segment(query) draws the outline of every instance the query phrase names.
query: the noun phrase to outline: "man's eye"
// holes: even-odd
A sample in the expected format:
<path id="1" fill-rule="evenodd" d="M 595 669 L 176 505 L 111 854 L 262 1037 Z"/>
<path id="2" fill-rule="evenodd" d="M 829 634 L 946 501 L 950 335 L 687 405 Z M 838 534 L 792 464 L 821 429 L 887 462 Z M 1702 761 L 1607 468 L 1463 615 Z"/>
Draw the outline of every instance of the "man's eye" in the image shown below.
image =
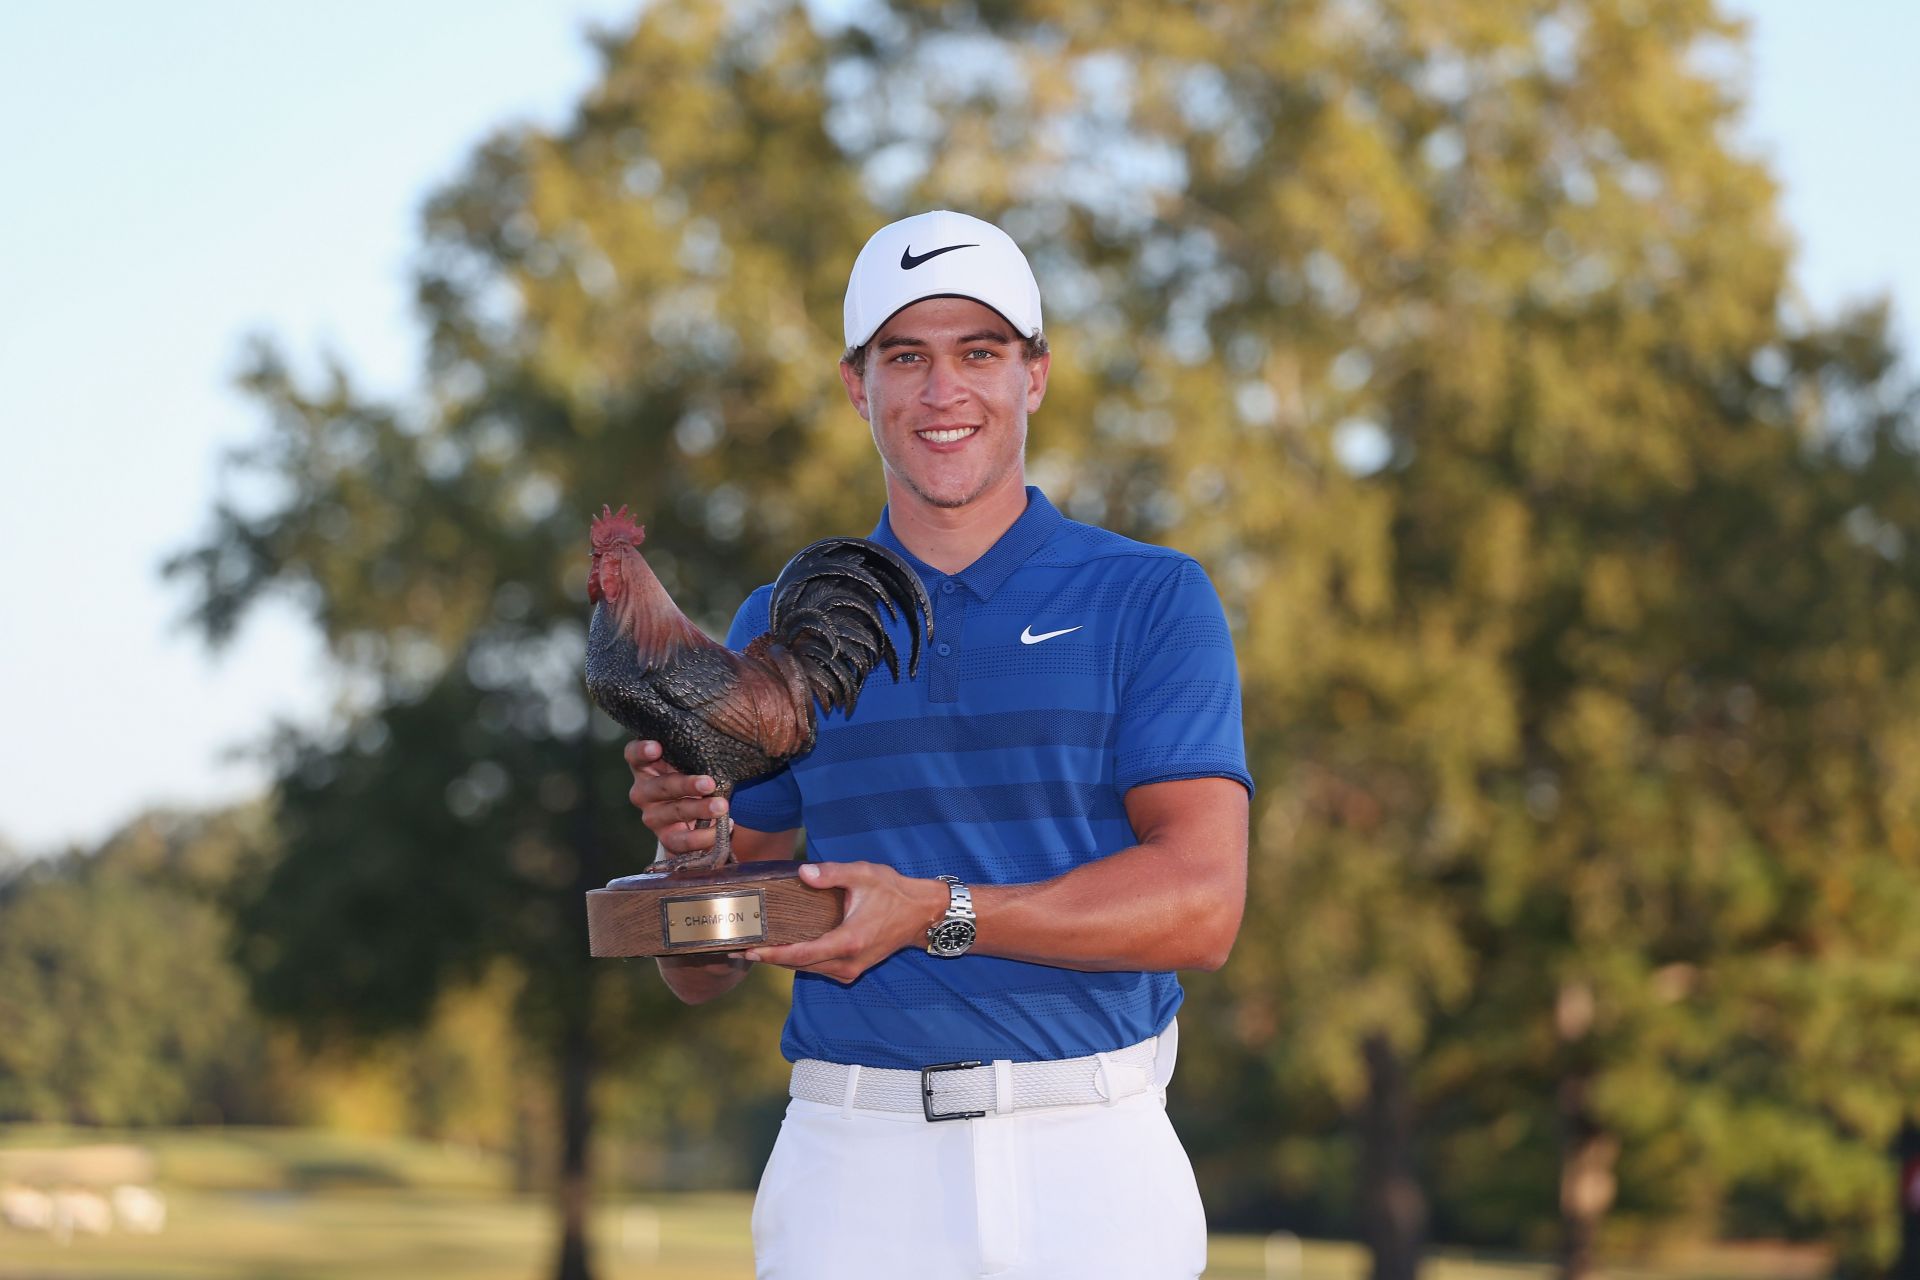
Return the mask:
<path id="1" fill-rule="evenodd" d="M 913 352 L 900 352 L 892 359 L 896 363 L 906 363 L 918 361 L 921 357 L 919 353 Z"/>
<path id="2" fill-rule="evenodd" d="M 967 355 L 969 359 L 976 357 L 993 358 L 997 353 L 989 349 L 977 348 L 969 351 Z"/>

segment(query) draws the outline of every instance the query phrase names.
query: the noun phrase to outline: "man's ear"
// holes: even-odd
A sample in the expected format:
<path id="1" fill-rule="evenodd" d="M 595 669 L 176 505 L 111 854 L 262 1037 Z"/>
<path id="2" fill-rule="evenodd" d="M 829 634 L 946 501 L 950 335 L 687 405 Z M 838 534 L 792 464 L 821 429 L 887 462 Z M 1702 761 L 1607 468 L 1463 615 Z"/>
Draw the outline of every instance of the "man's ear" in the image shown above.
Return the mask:
<path id="1" fill-rule="evenodd" d="M 1028 362 L 1029 384 L 1026 400 L 1026 411 L 1030 414 L 1036 412 L 1041 404 L 1047 388 L 1051 357 L 1050 352 Z"/>
<path id="2" fill-rule="evenodd" d="M 859 371 L 848 361 L 842 360 L 839 366 L 839 371 L 849 399 L 856 411 L 863 420 L 870 421 L 863 373 Z"/>

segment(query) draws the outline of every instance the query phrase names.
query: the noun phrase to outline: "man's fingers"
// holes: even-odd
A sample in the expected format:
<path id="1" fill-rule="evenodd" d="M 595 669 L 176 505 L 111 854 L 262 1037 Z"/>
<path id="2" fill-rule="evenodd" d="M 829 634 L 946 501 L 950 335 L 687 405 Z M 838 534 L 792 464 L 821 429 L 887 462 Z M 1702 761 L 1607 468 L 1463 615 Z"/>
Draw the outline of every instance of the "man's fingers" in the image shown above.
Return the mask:
<path id="1" fill-rule="evenodd" d="M 623 757 L 636 776 L 660 777 L 680 776 L 680 771 L 664 759 L 663 748 L 659 742 L 641 739 L 629 742 L 623 749 Z M 703 790 L 714 790 L 713 780 L 705 775 L 693 775 L 703 783 Z"/>
<path id="2" fill-rule="evenodd" d="M 627 743 L 622 753 L 635 778 L 629 792 L 629 803 L 641 810 L 644 823 L 670 852 L 679 854 L 712 848 L 715 836 L 710 828 L 714 820 L 728 811 L 726 799 L 711 794 L 718 788 L 712 776 L 682 774 L 665 761 L 660 742 L 642 739 Z M 707 828 L 693 829 L 699 823 L 707 823 Z"/>
<path id="3" fill-rule="evenodd" d="M 716 789 L 713 779 L 706 775 L 690 775 L 671 772 L 657 775 L 647 774 L 637 777 L 633 789 L 644 795 L 649 803 L 709 795 Z"/>
<path id="4" fill-rule="evenodd" d="M 674 772 L 663 774 L 637 774 L 629 793 L 630 801 L 638 807 L 646 808 L 654 805 L 709 796 L 716 788 L 712 778 L 705 775 L 687 775 Z M 699 816 L 713 816 L 710 812 Z"/>
<path id="5" fill-rule="evenodd" d="M 863 862 L 810 862 L 801 864 L 798 874 L 809 887 L 851 889 L 869 882 L 873 876 L 874 864 Z"/>
<path id="6" fill-rule="evenodd" d="M 702 797 L 643 805 L 643 817 L 649 827 L 663 827 L 671 824 L 684 823 L 708 822 L 726 813 L 728 806 L 724 799 L 717 797 Z"/>
<path id="7" fill-rule="evenodd" d="M 840 945 L 842 930 L 836 929 L 814 939 L 791 944 L 753 948 L 746 953 L 746 959 L 796 969 L 841 958 L 852 953 Z"/>
<path id="8" fill-rule="evenodd" d="M 851 982 L 881 957 L 866 954 L 872 946 L 869 929 L 856 922 L 844 922 L 835 928 L 813 939 L 784 945 L 754 947 L 744 954 L 749 961 L 778 965 L 799 971 L 818 973 L 844 983 Z"/>
<path id="9" fill-rule="evenodd" d="M 748 958 L 794 968 L 800 968 L 857 955 L 867 943 L 865 932 L 855 922 L 843 921 L 839 925 L 814 938 L 783 945 L 754 947 L 748 953 Z M 806 864 L 802 870 L 803 876 L 817 864 Z"/>
<path id="10" fill-rule="evenodd" d="M 676 855 L 702 851 L 712 848 L 716 840 L 717 832 L 714 828 L 697 829 L 684 824 L 676 824 L 663 829 L 650 827 L 654 832 L 660 844 L 670 852 Z"/>

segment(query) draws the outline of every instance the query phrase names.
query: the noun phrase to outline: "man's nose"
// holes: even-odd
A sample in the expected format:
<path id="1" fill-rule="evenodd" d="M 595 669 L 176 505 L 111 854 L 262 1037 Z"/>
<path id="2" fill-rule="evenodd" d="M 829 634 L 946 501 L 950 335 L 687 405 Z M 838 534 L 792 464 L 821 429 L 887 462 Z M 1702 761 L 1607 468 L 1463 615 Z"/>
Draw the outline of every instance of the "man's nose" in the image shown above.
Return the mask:
<path id="1" fill-rule="evenodd" d="M 934 358 L 931 362 L 930 371 L 922 386 L 921 401 L 928 406 L 937 408 L 949 406 L 964 401 L 967 395 L 967 388 L 957 362 Z"/>

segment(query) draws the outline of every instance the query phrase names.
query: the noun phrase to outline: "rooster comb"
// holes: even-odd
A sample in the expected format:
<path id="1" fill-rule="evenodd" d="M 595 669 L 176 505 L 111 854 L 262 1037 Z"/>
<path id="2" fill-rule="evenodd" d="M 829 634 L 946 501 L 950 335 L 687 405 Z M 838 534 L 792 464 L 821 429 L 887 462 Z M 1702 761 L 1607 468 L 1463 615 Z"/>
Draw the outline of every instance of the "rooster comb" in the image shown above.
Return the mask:
<path id="1" fill-rule="evenodd" d="M 592 550 L 596 555 L 606 551 L 620 541 L 637 548 L 643 542 L 645 535 L 644 526 L 637 524 L 624 504 L 617 512 L 604 504 L 601 514 L 593 519 L 591 527 L 591 540 Z"/>

